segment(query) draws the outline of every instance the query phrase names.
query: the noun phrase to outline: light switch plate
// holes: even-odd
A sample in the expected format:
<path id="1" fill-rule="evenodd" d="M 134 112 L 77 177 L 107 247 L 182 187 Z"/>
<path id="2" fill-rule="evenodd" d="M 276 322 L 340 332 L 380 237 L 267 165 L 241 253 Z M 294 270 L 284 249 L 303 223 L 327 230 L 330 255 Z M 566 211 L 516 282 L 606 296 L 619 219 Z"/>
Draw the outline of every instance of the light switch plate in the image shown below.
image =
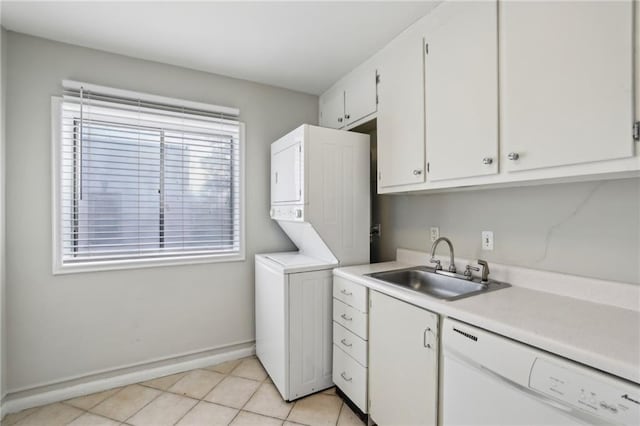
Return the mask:
<path id="1" fill-rule="evenodd" d="M 482 249 L 485 250 L 492 251 L 494 248 L 494 236 L 492 231 L 482 231 Z"/>
<path id="2" fill-rule="evenodd" d="M 435 242 L 440 236 L 439 231 L 439 227 L 431 227 L 430 230 L 430 234 L 431 242 Z"/>

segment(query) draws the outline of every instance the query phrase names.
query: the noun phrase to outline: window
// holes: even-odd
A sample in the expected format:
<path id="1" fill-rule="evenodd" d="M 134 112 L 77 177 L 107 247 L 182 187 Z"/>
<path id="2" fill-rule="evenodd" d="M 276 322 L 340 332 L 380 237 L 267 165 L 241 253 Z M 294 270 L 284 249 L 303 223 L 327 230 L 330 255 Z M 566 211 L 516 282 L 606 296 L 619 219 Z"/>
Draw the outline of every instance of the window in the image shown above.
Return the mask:
<path id="1" fill-rule="evenodd" d="M 241 143 L 242 125 L 228 109 L 184 102 L 154 97 L 148 101 L 143 95 L 65 81 L 66 91 L 64 98 L 54 98 L 54 123 L 59 123 L 54 132 L 54 190 L 55 198 L 54 272 L 61 272 L 185 262 L 240 259 L 244 257 L 242 239 L 242 174 Z"/>

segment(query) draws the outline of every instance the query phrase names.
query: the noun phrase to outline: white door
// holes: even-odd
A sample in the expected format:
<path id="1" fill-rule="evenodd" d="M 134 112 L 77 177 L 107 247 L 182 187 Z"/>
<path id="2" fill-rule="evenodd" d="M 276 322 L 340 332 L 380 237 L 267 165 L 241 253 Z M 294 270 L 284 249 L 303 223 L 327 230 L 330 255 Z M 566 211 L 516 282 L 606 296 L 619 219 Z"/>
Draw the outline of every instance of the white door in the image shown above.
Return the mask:
<path id="1" fill-rule="evenodd" d="M 332 386 L 332 269 L 327 270 L 289 274 L 289 338 L 290 392 L 287 399 L 294 399 Z"/>
<path id="2" fill-rule="evenodd" d="M 297 142 L 287 145 L 278 151 L 272 152 L 271 159 L 271 203 L 287 203 L 298 202 L 301 200 L 302 170 L 302 142 Z"/>
<path id="3" fill-rule="evenodd" d="M 322 94 L 319 101 L 320 105 L 320 125 L 324 127 L 334 128 L 338 129 L 344 127 L 345 123 L 344 114 L 344 91 L 342 86 L 335 86 Z"/>
<path id="4" fill-rule="evenodd" d="M 347 126 L 376 111 L 376 70 L 367 68 L 361 71 L 357 71 L 351 74 L 345 83 L 345 118 Z"/>
<path id="5" fill-rule="evenodd" d="M 275 385 L 283 394 L 287 391 L 288 345 L 288 287 L 287 276 L 280 271 L 263 262 L 256 259 L 255 266 L 255 294 L 256 336 L 256 353 Z"/>
<path id="6" fill-rule="evenodd" d="M 378 425 L 435 425 L 437 420 L 438 348 L 438 315 L 374 291 L 370 291 L 369 330 L 369 369 L 370 415 Z"/>
<path id="7" fill-rule="evenodd" d="M 498 172 L 498 77 L 497 0 L 477 2 L 447 2 L 437 8 L 432 15 L 433 25 L 425 35 L 426 49 L 425 61 L 426 157 L 429 165 L 427 177 L 430 181 L 494 174 Z"/>
<path id="8" fill-rule="evenodd" d="M 509 171 L 526 170 L 628 157 L 633 155 L 632 31 L 633 17 L 631 0 L 615 1 L 584 1 L 532 2 L 505 1 L 500 3 L 501 106 L 502 114 L 500 122 L 503 147 L 501 155 Z"/>
<path id="9" fill-rule="evenodd" d="M 425 182 L 425 157 L 423 71 L 423 43 L 422 34 L 414 30 L 402 34 L 395 39 L 382 51 L 378 68 L 380 79 L 378 86 L 377 137 L 378 187 L 392 187 Z"/>

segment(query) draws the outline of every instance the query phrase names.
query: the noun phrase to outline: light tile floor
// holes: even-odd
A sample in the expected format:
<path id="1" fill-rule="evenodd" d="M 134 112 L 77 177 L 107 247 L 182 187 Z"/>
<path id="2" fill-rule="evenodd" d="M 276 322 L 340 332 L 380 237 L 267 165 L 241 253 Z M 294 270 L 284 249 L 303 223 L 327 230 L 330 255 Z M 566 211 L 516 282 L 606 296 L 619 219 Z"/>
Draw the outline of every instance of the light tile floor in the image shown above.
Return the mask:
<path id="1" fill-rule="evenodd" d="M 1 426 L 78 426 L 101 425 L 163 426 L 250 425 L 281 425 L 292 426 L 300 424 L 314 426 L 363 426 L 362 422 L 332 389 L 289 403 L 283 400 L 256 357 L 249 357 L 205 368 L 172 375 L 140 383 L 101 392 L 8 415 L 2 421 Z"/>

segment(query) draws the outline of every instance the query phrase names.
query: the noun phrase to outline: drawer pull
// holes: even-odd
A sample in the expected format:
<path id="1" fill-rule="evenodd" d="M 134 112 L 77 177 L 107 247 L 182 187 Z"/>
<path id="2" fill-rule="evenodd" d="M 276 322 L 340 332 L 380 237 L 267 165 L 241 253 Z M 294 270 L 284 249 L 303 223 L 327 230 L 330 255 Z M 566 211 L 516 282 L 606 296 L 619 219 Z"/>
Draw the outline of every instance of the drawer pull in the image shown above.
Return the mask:
<path id="1" fill-rule="evenodd" d="M 347 315 L 343 313 L 340 317 L 346 321 L 352 321 L 352 317 L 348 317 Z"/>
<path id="2" fill-rule="evenodd" d="M 345 374 L 345 372 L 343 372 L 342 371 L 341 376 L 345 381 L 350 382 L 352 381 L 352 378 L 350 377 L 348 378 Z"/>
<path id="3" fill-rule="evenodd" d="M 342 344 L 347 347 L 352 347 L 352 344 L 347 342 L 346 339 L 343 338 L 341 341 Z"/>
<path id="4" fill-rule="evenodd" d="M 423 343 L 425 348 L 431 349 L 432 347 L 433 346 L 429 343 L 427 343 L 427 333 L 431 333 L 432 331 L 430 327 L 427 327 L 424 332 L 423 337 Z"/>
<path id="5" fill-rule="evenodd" d="M 347 296 L 350 296 L 354 293 L 350 292 L 349 292 L 344 289 L 343 290 L 342 288 L 341 293 Z"/>

